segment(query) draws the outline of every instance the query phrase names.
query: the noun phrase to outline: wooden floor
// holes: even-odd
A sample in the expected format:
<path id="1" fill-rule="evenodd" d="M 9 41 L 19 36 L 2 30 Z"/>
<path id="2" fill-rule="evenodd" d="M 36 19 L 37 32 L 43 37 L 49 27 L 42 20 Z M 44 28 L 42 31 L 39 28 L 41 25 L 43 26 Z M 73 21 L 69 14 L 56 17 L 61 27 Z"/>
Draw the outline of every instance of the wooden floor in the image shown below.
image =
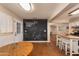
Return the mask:
<path id="1" fill-rule="evenodd" d="M 30 52 L 32 53 L 28 55 L 32 56 L 64 56 L 64 52 L 63 54 L 55 45 L 51 45 L 50 43 L 32 43 L 34 44 L 34 48 L 32 52 Z"/>
<path id="2" fill-rule="evenodd" d="M 50 43 L 33 43 L 33 47 L 34 46 L 32 53 L 31 51 L 31 55 L 30 53 L 29 56 L 64 56 L 64 53 L 62 51 L 61 52 L 57 46 L 56 48 L 56 43 L 53 37 L 52 40 Z"/>
<path id="3" fill-rule="evenodd" d="M 32 52 L 29 54 L 29 56 L 64 56 L 64 53 L 61 51 L 59 49 L 58 47 L 56 47 L 56 39 L 55 36 L 53 35 L 53 37 L 51 37 L 51 40 L 50 43 L 33 43 L 33 49 Z M 8 54 L 7 52 L 10 52 L 13 55 L 13 51 L 14 53 L 17 53 L 14 51 L 14 48 L 17 45 L 13 44 L 7 47 L 4 47 L 4 48 L 0 48 L 0 55 L 6 55 L 7 56 Z M 26 46 L 26 47 L 28 47 Z M 3 53 L 3 52 L 5 52 Z M 5 53 L 6 52 L 6 53 Z"/>

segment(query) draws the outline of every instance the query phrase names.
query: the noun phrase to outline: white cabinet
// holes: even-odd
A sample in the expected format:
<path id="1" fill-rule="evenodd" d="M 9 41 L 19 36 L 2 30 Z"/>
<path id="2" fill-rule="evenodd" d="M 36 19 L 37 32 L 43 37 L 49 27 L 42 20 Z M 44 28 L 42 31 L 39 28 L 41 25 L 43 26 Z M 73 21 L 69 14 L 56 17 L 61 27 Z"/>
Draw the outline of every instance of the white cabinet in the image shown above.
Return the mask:
<path id="1" fill-rule="evenodd" d="M 13 21 L 11 16 L 3 12 L 0 12 L 0 34 L 5 33 L 9 33 L 13 32 Z"/>
<path id="2" fill-rule="evenodd" d="M 58 34 L 68 34 L 69 32 L 69 23 L 59 23 L 57 27 L 58 27 Z"/>

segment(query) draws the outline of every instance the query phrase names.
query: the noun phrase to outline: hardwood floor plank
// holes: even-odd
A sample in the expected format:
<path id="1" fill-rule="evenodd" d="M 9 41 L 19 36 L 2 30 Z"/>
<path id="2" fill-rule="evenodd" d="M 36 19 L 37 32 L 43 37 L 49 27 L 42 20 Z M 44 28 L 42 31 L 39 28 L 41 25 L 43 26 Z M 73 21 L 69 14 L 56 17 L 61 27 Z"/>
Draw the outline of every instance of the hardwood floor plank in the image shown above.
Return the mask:
<path id="1" fill-rule="evenodd" d="M 32 43 L 34 44 L 34 48 L 32 52 L 29 56 L 63 56 L 64 55 L 57 47 L 53 45 L 53 46 L 49 44 L 51 43 Z"/>
<path id="2" fill-rule="evenodd" d="M 28 55 L 30 56 L 64 56 L 64 54 L 62 50 L 61 52 L 57 46 L 56 48 L 56 37 L 55 39 L 56 35 L 53 35 L 51 38 L 51 42 L 49 43 L 33 43 L 34 48 L 32 52 L 30 52 L 32 53 Z"/>

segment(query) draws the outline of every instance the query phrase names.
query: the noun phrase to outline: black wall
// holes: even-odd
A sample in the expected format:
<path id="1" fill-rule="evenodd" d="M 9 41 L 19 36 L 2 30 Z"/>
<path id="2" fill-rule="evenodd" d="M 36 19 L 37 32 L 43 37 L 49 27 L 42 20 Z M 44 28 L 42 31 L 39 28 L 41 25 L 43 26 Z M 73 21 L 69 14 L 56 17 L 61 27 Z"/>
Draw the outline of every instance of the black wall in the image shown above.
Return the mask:
<path id="1" fill-rule="evenodd" d="M 36 19 L 38 20 L 30 19 L 24 19 L 23 22 L 23 34 L 24 32 L 23 36 L 25 38 L 22 40 L 27 41 L 46 41 L 47 39 L 47 19 Z"/>

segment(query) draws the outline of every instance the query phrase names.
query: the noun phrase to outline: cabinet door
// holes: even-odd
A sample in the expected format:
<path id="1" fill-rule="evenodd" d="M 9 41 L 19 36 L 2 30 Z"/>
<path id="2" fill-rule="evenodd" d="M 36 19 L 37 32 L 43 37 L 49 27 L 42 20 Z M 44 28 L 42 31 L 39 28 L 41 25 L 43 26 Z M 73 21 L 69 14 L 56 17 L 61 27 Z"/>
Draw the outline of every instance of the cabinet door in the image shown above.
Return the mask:
<path id="1" fill-rule="evenodd" d="M 0 12 L 0 33 L 5 33 L 12 32 L 12 26 L 13 28 L 12 23 L 12 17 L 7 14 L 6 14 L 2 12 Z"/>

